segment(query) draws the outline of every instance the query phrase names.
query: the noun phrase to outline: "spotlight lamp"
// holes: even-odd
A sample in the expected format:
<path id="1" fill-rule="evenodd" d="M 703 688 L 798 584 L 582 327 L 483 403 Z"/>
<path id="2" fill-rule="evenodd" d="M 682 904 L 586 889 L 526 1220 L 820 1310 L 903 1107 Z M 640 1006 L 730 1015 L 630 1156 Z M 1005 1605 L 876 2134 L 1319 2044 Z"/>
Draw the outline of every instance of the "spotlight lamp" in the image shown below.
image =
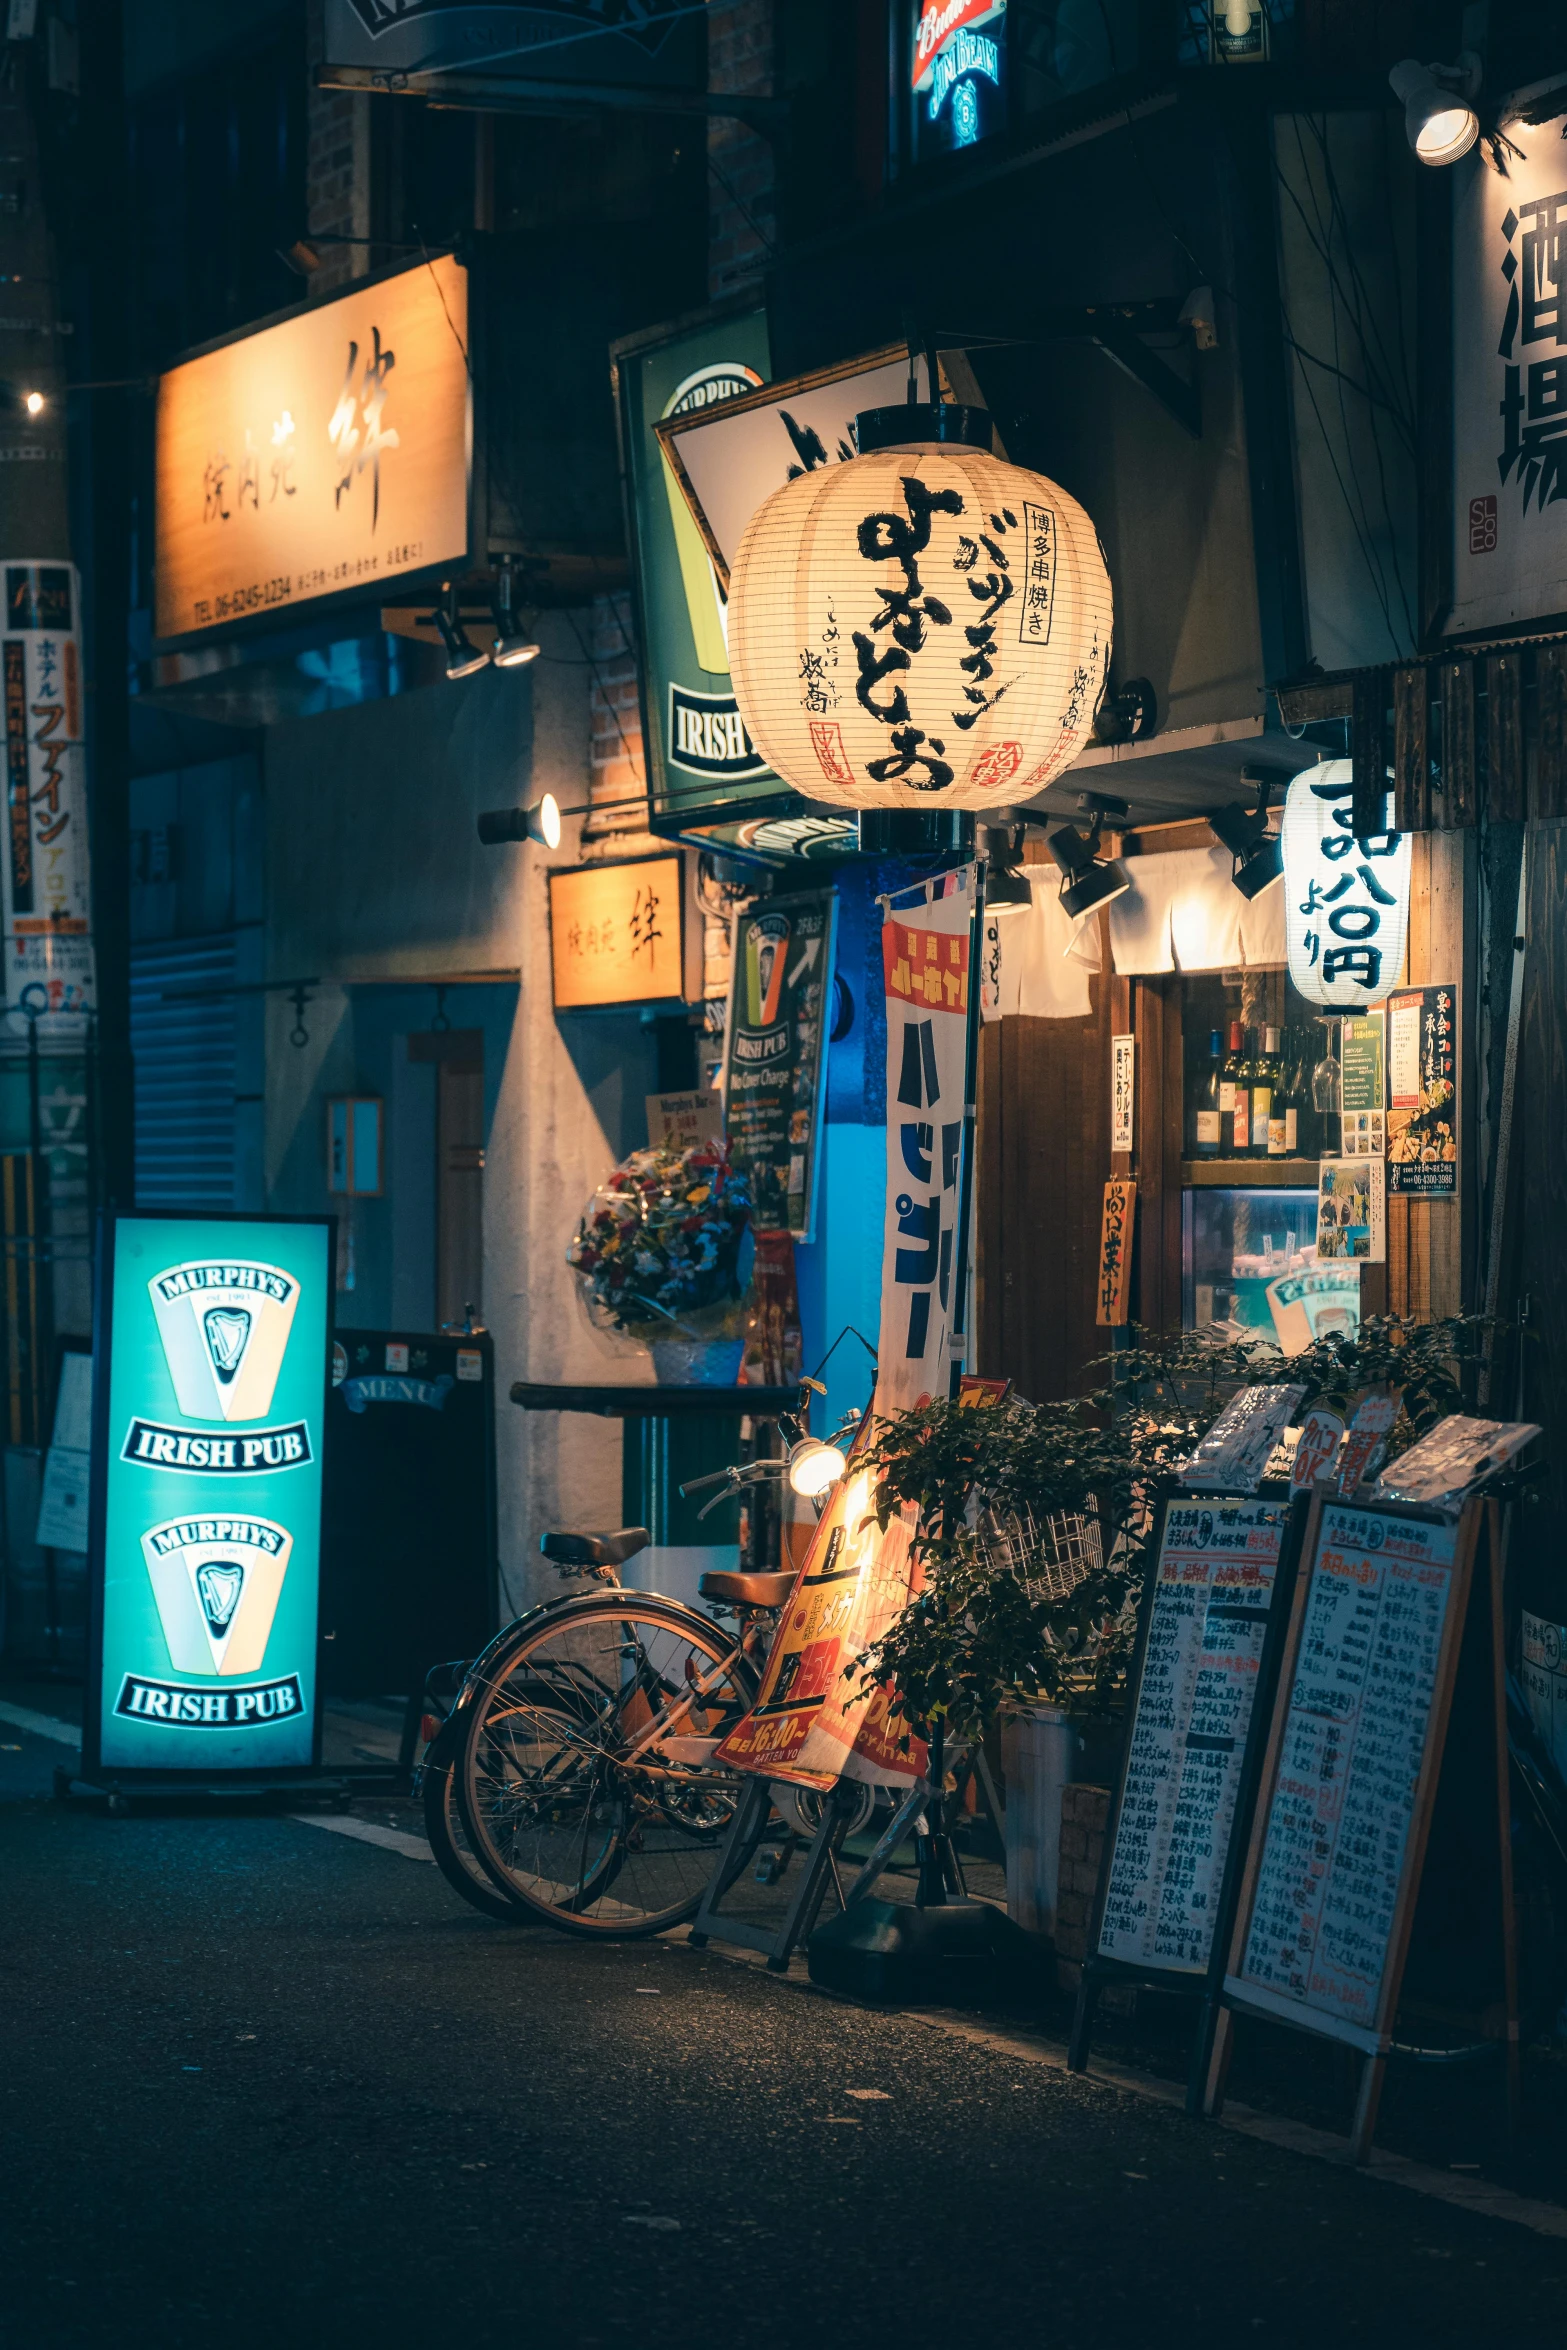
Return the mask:
<path id="1" fill-rule="evenodd" d="M 1019 868 L 1023 834 L 1023 826 L 984 828 L 983 842 L 987 863 L 985 887 L 985 911 L 987 915 L 1000 917 L 1030 911 L 1033 901 L 1029 881 Z"/>
<path id="2" fill-rule="evenodd" d="M 1406 136 L 1417 159 L 1435 168 L 1458 161 L 1477 141 L 1480 125 L 1475 105 L 1483 74 L 1479 57 L 1472 51 L 1463 51 L 1455 66 L 1423 65 L 1413 58 L 1401 61 L 1389 71 L 1389 84 L 1403 104 Z"/>
<path id="3" fill-rule="evenodd" d="M 531 841 L 553 851 L 559 847 L 562 835 L 561 810 L 554 794 L 546 792 L 535 802 L 520 808 L 492 811 L 480 815 L 477 820 L 478 838 L 486 845 L 498 845 L 509 842 Z"/>
<path id="4" fill-rule="evenodd" d="M 1267 818 L 1272 778 L 1264 771 L 1244 768 L 1241 779 L 1257 784 L 1258 796 L 1255 812 L 1232 802 L 1206 818 L 1217 840 L 1231 853 L 1233 861 L 1232 883 L 1250 901 L 1283 877 L 1282 851 L 1278 838 L 1270 831 Z"/>
<path id="5" fill-rule="evenodd" d="M 490 654 L 474 645 L 465 633 L 458 612 L 458 600 L 454 588 L 446 587 L 432 617 L 446 651 L 445 674 L 448 680 L 455 681 L 468 677 L 489 664 Z"/>
<path id="6" fill-rule="evenodd" d="M 792 1491 L 803 1498 L 818 1500 L 844 1475 L 846 1467 L 846 1455 L 837 1443 L 807 1435 L 792 1445 L 787 1459 L 787 1478 Z"/>
<path id="7" fill-rule="evenodd" d="M 1047 836 L 1048 847 L 1063 876 L 1059 903 L 1073 920 L 1108 903 L 1131 887 L 1124 864 L 1117 858 L 1100 859 L 1098 852 L 1106 815 L 1125 816 L 1127 804 L 1086 793 L 1079 798 L 1079 810 L 1092 818 L 1087 835 L 1071 824 Z"/>
<path id="8" fill-rule="evenodd" d="M 495 666 L 502 669 L 519 667 L 530 663 L 538 657 L 541 649 L 528 630 L 520 623 L 514 608 L 514 573 L 511 558 L 503 561 L 498 589 L 491 603 L 496 634 L 489 654 Z"/>

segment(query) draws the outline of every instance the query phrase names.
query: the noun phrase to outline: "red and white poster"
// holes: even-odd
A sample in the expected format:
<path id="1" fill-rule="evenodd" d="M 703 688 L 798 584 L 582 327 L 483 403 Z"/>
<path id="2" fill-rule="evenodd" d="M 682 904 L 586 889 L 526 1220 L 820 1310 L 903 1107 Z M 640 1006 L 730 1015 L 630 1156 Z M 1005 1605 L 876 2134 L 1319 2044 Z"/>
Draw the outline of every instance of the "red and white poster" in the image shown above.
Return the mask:
<path id="1" fill-rule="evenodd" d="M 882 934 L 887 1016 L 887 1186 L 876 1412 L 884 1416 L 949 1393 L 948 1335 L 955 1298 L 964 1107 L 971 916 L 974 900 L 974 867 L 966 867 L 928 882 L 913 904 L 886 908 Z"/>
<path id="2" fill-rule="evenodd" d="M 5 1027 L 16 1034 L 38 1022 L 41 1036 L 80 1033 L 95 1002 L 87 825 L 83 692 L 77 575 L 71 565 L 18 560 L 4 563 L 5 603 L 0 649 L 3 655 L 7 809 L 4 880 Z"/>

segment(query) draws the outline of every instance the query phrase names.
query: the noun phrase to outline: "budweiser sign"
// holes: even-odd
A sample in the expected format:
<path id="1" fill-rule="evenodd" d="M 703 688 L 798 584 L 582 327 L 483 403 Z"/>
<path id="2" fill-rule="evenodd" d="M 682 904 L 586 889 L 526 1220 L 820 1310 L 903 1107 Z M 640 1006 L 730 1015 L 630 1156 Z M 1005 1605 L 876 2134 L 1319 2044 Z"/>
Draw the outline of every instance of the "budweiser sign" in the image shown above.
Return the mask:
<path id="1" fill-rule="evenodd" d="M 937 56 L 959 30 L 975 28 L 1005 13 L 1006 0 L 924 0 L 915 34 L 913 64 L 913 87 L 917 92 L 927 87 L 933 75 Z"/>

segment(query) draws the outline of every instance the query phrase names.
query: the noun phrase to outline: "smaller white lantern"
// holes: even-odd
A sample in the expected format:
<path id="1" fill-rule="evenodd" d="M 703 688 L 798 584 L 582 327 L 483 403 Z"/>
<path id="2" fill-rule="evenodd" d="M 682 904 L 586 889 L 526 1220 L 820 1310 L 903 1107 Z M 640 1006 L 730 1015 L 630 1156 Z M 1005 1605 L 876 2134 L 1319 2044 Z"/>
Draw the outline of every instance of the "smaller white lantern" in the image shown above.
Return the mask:
<path id="1" fill-rule="evenodd" d="M 1291 982 L 1303 998 L 1350 1014 L 1384 998 L 1401 981 L 1407 941 L 1411 859 L 1410 837 L 1389 830 L 1357 840 L 1353 828 L 1353 769 L 1349 759 L 1325 761 L 1297 775 L 1288 789 L 1282 827 L 1288 969 Z"/>

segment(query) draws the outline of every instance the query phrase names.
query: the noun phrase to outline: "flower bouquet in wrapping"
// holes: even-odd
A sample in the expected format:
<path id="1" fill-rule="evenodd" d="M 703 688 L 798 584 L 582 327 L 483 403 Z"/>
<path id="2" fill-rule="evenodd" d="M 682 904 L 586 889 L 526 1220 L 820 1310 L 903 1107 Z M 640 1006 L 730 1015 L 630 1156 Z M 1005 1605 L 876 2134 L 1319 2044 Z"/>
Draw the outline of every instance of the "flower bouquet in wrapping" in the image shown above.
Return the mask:
<path id="1" fill-rule="evenodd" d="M 674 1337 L 708 1340 L 742 1335 L 751 1249 L 749 1242 L 750 1197 L 744 1174 L 731 1164 L 727 1142 L 704 1141 L 684 1147 L 654 1147 L 631 1153 L 593 1194 L 566 1253 L 590 1319 L 599 1330 L 648 1343 Z"/>

